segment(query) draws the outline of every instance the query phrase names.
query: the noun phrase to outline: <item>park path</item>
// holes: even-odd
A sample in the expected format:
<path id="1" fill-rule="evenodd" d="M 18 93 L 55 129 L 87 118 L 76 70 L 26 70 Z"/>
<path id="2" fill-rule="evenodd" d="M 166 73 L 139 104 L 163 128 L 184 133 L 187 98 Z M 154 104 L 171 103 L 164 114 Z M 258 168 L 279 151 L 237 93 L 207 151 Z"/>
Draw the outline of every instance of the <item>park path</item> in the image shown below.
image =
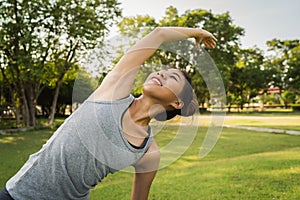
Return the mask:
<path id="1" fill-rule="evenodd" d="M 223 127 L 230 128 L 244 129 L 249 130 L 261 132 L 267 132 L 274 133 L 278 133 L 294 135 L 300 135 L 300 131 L 292 130 L 275 129 L 271 128 L 254 127 L 248 126 L 244 126 L 230 125 L 224 124 Z"/>
<path id="2" fill-rule="evenodd" d="M 242 119 L 240 120 L 247 119 L 252 119 L 252 120 L 256 119 L 260 120 L 261 119 L 266 119 L 266 117 L 264 116 L 228 116 L 222 115 L 224 116 L 214 116 L 217 118 L 223 118 L 223 124 L 220 126 L 227 128 L 232 128 L 249 130 L 254 131 L 263 132 L 267 132 L 281 134 L 300 135 L 300 131 L 296 130 L 286 130 L 282 129 L 268 128 L 252 126 L 235 125 L 229 124 L 226 123 L 226 119 Z M 296 117 L 286 116 L 278 116 L 280 117 L 275 117 L 272 119 L 276 118 L 278 120 L 289 120 L 294 118 Z M 198 118 L 201 122 L 201 120 L 212 121 L 211 116 L 206 116 L 201 115 L 203 116 L 198 116 Z"/>

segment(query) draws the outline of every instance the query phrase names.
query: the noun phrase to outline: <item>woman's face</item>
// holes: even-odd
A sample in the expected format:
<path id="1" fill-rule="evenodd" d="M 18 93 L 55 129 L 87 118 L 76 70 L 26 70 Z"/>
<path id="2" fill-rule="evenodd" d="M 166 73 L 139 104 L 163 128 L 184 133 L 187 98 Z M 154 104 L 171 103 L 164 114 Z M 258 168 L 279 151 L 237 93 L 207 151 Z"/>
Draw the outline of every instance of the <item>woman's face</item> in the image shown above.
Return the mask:
<path id="1" fill-rule="evenodd" d="M 178 97 L 186 83 L 186 80 L 184 76 L 180 70 L 175 69 L 171 68 L 172 69 L 167 69 L 156 72 L 154 72 L 149 75 L 144 83 L 143 88 L 143 93 L 155 99 L 160 100 L 158 101 L 162 103 L 165 102 L 172 102 L 178 100 Z"/>

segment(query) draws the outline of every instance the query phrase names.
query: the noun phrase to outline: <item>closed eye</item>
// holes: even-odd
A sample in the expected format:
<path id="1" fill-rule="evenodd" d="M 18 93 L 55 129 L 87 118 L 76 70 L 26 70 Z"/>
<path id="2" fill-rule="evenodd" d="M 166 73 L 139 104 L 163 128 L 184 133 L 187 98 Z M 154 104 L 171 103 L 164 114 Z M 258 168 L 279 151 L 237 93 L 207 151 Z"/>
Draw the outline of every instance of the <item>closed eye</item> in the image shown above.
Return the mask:
<path id="1" fill-rule="evenodd" d="M 178 80 L 175 76 L 171 75 L 170 78 L 171 78 L 178 82 Z"/>
<path id="2" fill-rule="evenodd" d="M 170 77 L 172 78 L 178 82 L 179 82 L 180 79 L 181 81 L 181 78 L 179 74 L 175 72 L 171 74 Z"/>

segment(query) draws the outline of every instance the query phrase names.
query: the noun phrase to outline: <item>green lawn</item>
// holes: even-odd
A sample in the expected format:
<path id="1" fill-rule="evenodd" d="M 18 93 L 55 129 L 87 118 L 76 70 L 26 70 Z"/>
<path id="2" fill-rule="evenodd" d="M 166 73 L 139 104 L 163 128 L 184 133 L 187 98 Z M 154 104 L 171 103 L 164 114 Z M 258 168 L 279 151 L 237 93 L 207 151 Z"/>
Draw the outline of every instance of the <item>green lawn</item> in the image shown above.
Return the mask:
<path id="1" fill-rule="evenodd" d="M 224 129 L 222 134 L 217 144 L 211 153 L 203 159 L 198 158 L 199 149 L 203 138 L 203 133 L 207 129 L 200 129 L 198 135 L 192 145 L 188 150 L 179 160 L 168 167 L 159 171 L 151 189 L 150 199 L 158 199 L 162 200 L 167 199 L 201 199 L 205 200 L 228 199 L 280 199 L 295 200 L 300 198 L 300 187 L 299 183 L 300 179 L 300 136 L 294 136 L 279 134 L 260 133 L 233 129 Z M 129 199 L 132 180 L 132 174 L 126 173 L 119 173 L 110 177 L 105 181 L 93 190 L 91 196 L 93 200 L 110 199 Z M 177 128 L 172 126 L 170 131 L 172 136 L 172 130 Z"/>
<path id="2" fill-rule="evenodd" d="M 170 199 L 174 200 L 191 199 L 209 200 L 254 199 L 280 199 L 293 200 L 300 199 L 300 136 L 254 132 L 250 131 L 224 128 L 215 148 L 203 159 L 199 159 L 199 150 L 207 129 L 206 127 L 201 127 L 198 131 L 198 133 L 192 144 L 184 154 L 175 162 L 169 166 L 158 171 L 150 193 L 149 199 L 162 200 Z M 46 140 L 50 137 L 53 130 L 49 129 L 33 131 L 4 135 L 0 135 L 0 187 L 4 185 L 8 178 L 12 176 L 21 166 L 26 160 L 30 154 L 38 150 Z M 113 175 L 110 175 L 91 192 L 91 200 L 102 200 L 130 199 L 131 186 L 132 180 L 132 173 L 119 172 Z M 161 133 L 156 136 L 156 140 L 161 147 L 167 144 L 175 134 L 178 127 L 173 125 L 165 128 Z M 298 126 L 298 123 L 292 126 Z"/>
<path id="3" fill-rule="evenodd" d="M 54 131 L 50 129 L 42 129 L 44 130 L 33 131 L 21 132 L 10 134 L 0 135 L 0 160 L 1 158 L 0 165 L 0 187 L 4 185 L 7 180 L 17 171 L 28 158 L 29 155 L 37 151 L 41 148 L 42 144 L 44 144 Z"/>

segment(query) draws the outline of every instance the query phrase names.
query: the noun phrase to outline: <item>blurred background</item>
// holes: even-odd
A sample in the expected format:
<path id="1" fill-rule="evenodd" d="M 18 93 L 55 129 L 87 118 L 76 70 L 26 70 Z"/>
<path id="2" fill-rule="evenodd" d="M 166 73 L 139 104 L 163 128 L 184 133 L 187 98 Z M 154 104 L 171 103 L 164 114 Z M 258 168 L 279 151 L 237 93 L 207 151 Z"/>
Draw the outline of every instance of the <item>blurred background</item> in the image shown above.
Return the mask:
<path id="1" fill-rule="evenodd" d="M 144 78 L 150 72 L 162 66 L 176 67 L 186 71 L 193 77 L 193 87 L 197 95 L 200 114 L 192 118 L 201 126 L 183 126 L 178 118 L 166 123 L 154 137 L 160 148 L 165 147 L 176 138 L 179 129 L 188 135 L 197 131 L 191 144 L 184 146 L 184 151 L 180 158 L 159 171 L 151 188 L 149 199 L 198 199 L 208 200 L 223 199 L 284 199 L 293 200 L 300 199 L 299 189 L 300 171 L 300 47 L 300 28 L 299 24 L 300 12 L 300 0 L 254 0 L 250 1 L 242 0 L 175 0 L 171 1 L 155 0 L 15 0 L 0 0 L 0 187 L 4 186 L 7 180 L 16 173 L 32 153 L 38 151 L 70 114 L 90 95 L 128 48 L 144 35 L 158 26 L 178 26 L 203 28 L 213 33 L 218 40 L 217 48 L 196 50 L 191 41 L 175 43 L 160 49 L 142 67 L 138 75 L 132 92 L 134 96 L 139 96 Z M 132 173 L 119 172 L 113 176 L 109 176 L 91 192 L 91 199 L 130 199 L 132 180 Z M 208 66 L 216 68 L 222 79 L 221 84 L 216 84 L 213 90 L 209 90 L 209 84 L 217 83 Z M 208 154 L 200 158 L 199 153 L 205 146 L 203 141 L 211 139 L 212 135 L 214 139 Z M 219 127 L 212 119 L 214 113 L 227 113 L 223 124 Z M 219 128 L 217 132 L 208 137 L 211 126 Z M 218 94 L 225 89 L 225 96 Z M 183 147 L 178 141 L 178 149 Z"/>
<path id="2" fill-rule="evenodd" d="M 1 69 L 0 80 L 1 84 L 0 93 L 0 119 L 3 128 L 26 127 L 35 127 L 39 124 L 36 117 L 47 118 L 46 124 L 51 125 L 56 116 L 67 115 L 73 112 L 76 107 L 76 103 L 81 102 L 91 93 L 124 52 L 117 45 L 113 48 L 119 54 L 108 62 L 103 62 L 104 58 L 109 57 L 109 51 L 104 51 L 105 42 L 115 35 L 121 35 L 135 38 L 135 32 L 144 28 L 163 26 L 180 26 L 204 28 L 213 33 L 219 39 L 217 49 L 207 50 L 221 74 L 226 91 L 226 106 L 219 102 L 209 93 L 201 75 L 183 60 L 177 59 L 175 55 L 169 52 L 158 52 L 151 62 L 174 66 L 184 69 L 190 73 L 194 80 L 194 86 L 197 93 L 201 111 L 224 109 L 228 112 L 283 110 L 292 112 L 299 110 L 300 72 L 299 42 L 300 28 L 298 24 L 300 3 L 296 0 L 284 1 L 279 0 L 273 1 L 223 1 L 219 0 L 213 1 L 190 0 L 184 1 L 146 1 L 130 0 L 118 1 L 114 0 L 98 1 L 85 0 L 81 1 L 68 0 L 46 1 L 14 1 L 2 0 L 0 12 L 0 65 Z M 72 91 L 76 79 L 81 92 L 74 98 Z M 150 69 L 146 62 L 144 69 L 140 76 L 140 82 Z M 140 88 L 135 88 L 133 92 L 136 97 L 141 93 Z"/>

